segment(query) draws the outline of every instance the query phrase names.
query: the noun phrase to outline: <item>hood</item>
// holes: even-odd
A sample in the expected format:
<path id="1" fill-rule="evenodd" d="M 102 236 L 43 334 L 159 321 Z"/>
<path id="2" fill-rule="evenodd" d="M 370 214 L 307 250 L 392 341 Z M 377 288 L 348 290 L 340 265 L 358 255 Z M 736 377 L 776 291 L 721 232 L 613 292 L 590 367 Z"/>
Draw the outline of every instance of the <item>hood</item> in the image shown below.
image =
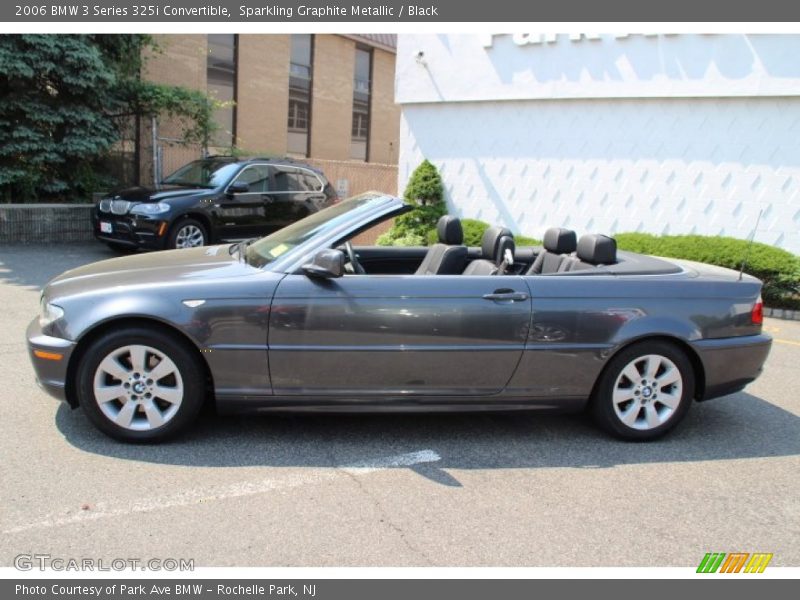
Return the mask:
<path id="1" fill-rule="evenodd" d="M 110 195 L 110 199 L 120 199 L 132 202 L 141 203 L 151 203 L 192 195 L 209 193 L 211 190 L 207 188 L 175 186 L 168 185 L 157 188 L 147 187 L 132 187 L 120 190 Z"/>
<path id="2" fill-rule="evenodd" d="M 230 244 L 215 246 L 146 253 L 100 261 L 66 271 L 49 282 L 44 291 L 49 299 L 124 286 L 153 286 L 222 279 L 256 274 L 262 271 L 239 260 L 237 252 L 230 254 Z"/>

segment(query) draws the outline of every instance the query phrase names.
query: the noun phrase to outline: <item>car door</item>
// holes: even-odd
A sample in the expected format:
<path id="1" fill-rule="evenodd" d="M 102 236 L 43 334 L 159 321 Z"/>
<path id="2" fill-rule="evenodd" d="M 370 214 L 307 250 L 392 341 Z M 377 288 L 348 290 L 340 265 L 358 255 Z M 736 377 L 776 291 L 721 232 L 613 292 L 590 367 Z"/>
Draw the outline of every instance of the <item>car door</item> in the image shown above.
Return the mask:
<path id="1" fill-rule="evenodd" d="M 529 328 L 531 302 L 525 282 L 518 276 L 469 276 L 347 275 L 337 279 L 325 280 L 297 274 L 286 276 L 278 286 L 272 304 L 269 329 L 269 360 L 274 393 L 280 395 L 338 395 L 350 400 L 362 396 L 485 396 L 501 392 L 512 376 L 520 360 Z"/>
<path id="2" fill-rule="evenodd" d="M 228 184 L 228 190 L 235 184 L 247 184 L 248 192 L 230 193 L 226 191 L 220 201 L 219 206 L 220 237 L 227 240 L 232 239 L 240 239 L 264 235 L 268 218 L 267 214 L 269 202 L 270 171 L 268 165 L 256 164 L 247 166 Z"/>

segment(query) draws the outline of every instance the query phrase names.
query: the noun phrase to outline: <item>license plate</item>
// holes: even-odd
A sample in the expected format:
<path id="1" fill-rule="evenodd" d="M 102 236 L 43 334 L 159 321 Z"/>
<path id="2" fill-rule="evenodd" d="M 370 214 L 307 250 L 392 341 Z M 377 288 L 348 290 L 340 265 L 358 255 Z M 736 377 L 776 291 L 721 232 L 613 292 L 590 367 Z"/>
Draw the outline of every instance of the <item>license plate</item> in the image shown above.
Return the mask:
<path id="1" fill-rule="evenodd" d="M 103 233 L 109 233 L 109 234 L 113 232 L 112 224 L 108 222 L 100 222 L 100 231 Z"/>

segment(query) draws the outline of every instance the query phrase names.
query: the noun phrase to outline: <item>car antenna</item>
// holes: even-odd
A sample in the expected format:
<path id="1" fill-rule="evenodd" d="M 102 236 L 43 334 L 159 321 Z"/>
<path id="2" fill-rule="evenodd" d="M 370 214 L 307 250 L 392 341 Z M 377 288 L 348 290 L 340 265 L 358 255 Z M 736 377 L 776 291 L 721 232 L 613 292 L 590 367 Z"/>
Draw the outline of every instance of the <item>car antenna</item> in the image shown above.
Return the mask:
<path id="1" fill-rule="evenodd" d="M 745 254 L 742 262 L 738 280 L 741 281 L 743 277 L 743 273 L 751 250 L 756 232 L 763 212 L 763 207 L 759 212 L 755 225 L 753 229 L 750 237 L 749 242 L 745 250 Z"/>

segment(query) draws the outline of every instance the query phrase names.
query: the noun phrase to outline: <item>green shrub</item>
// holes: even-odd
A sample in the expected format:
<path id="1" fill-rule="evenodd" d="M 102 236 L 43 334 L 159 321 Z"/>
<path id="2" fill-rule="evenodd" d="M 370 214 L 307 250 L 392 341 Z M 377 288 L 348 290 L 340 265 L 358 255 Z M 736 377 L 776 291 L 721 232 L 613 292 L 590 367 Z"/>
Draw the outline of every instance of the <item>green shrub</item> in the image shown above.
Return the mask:
<path id="1" fill-rule="evenodd" d="M 483 233 L 491 226 L 487 223 L 479 220 L 466 218 L 461 220 L 462 227 L 464 234 L 464 244 L 469 247 L 473 247 L 480 246 Z"/>
<path id="2" fill-rule="evenodd" d="M 517 247 L 532 246 L 542 246 L 542 241 L 537 239 L 525 236 L 519 235 L 514 236 L 515 243 Z"/>
<path id="3" fill-rule="evenodd" d="M 392 229 L 379 237 L 377 243 L 384 246 L 399 245 L 425 245 L 428 239 L 428 232 L 435 227 L 437 222 L 446 212 L 446 205 L 443 198 L 443 185 L 439 174 L 435 166 L 426 159 L 414 171 L 404 192 L 404 199 L 416 208 L 396 218 Z M 418 240 L 419 244 L 409 244 L 405 242 Z"/>
<path id="4" fill-rule="evenodd" d="M 620 249 L 646 254 L 696 261 L 737 270 L 741 268 L 742 261 L 747 256 L 745 272 L 762 280 L 764 284 L 762 294 L 765 304 L 771 307 L 800 308 L 800 298 L 797 294 L 800 287 L 800 257 L 783 250 L 762 243 L 754 242 L 748 251 L 749 241 L 727 237 L 691 235 L 657 236 L 644 233 L 622 233 L 615 236 Z"/>
<path id="5" fill-rule="evenodd" d="M 490 225 L 482 220 L 465 218 L 461 220 L 464 237 L 464 245 L 471 247 L 479 247 L 484 233 Z M 517 246 L 534 246 L 541 245 L 541 241 L 537 239 L 515 234 L 514 239 Z M 435 227 L 426 234 L 428 245 L 435 244 L 438 240 L 438 234 Z"/>
<path id="6" fill-rule="evenodd" d="M 375 243 L 379 246 L 398 246 L 415 247 L 428 245 L 425 238 L 415 233 L 408 233 L 401 237 L 394 237 L 390 231 L 380 235 Z"/>

